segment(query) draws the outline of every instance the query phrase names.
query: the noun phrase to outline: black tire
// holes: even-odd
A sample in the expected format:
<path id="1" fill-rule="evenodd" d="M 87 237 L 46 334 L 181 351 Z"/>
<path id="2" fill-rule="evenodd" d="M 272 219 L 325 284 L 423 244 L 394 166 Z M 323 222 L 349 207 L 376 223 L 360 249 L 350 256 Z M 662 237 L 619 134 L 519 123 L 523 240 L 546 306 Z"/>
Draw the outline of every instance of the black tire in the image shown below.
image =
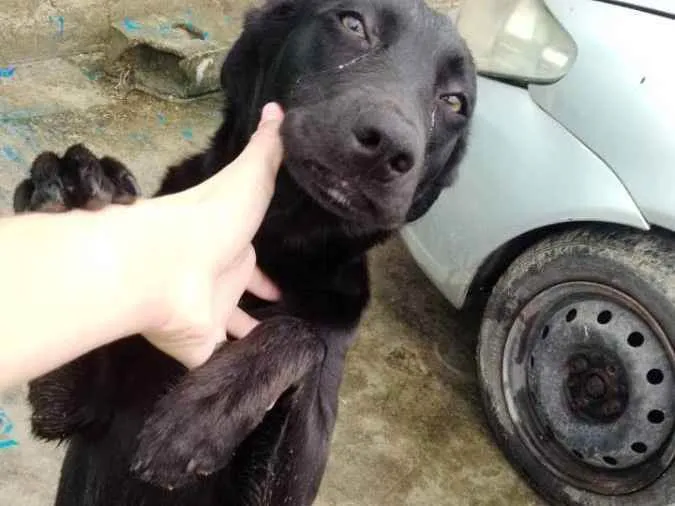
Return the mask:
<path id="1" fill-rule="evenodd" d="M 622 294 L 637 304 L 626 309 L 628 321 L 640 312 L 629 313 L 638 305 L 647 310 L 653 319 L 645 317 L 659 337 L 649 337 L 652 346 L 659 346 L 665 353 L 658 358 L 673 367 L 672 345 L 675 340 L 675 241 L 666 236 L 628 231 L 608 231 L 581 229 L 547 238 L 522 254 L 508 269 L 495 286 L 485 310 L 480 331 L 477 354 L 480 385 L 485 412 L 496 441 L 511 463 L 540 495 L 553 504 L 596 506 L 663 506 L 675 503 L 675 466 L 670 464 L 675 453 L 675 442 L 671 430 L 675 411 L 673 373 L 667 369 L 666 380 L 655 395 L 664 403 L 665 421 L 654 430 L 646 420 L 643 425 L 646 435 L 663 437 L 663 444 L 642 466 L 618 470 L 595 467 L 584 460 L 584 449 L 570 453 L 569 441 L 549 427 L 557 423 L 553 417 L 538 419 L 538 413 L 551 413 L 556 406 L 567 406 L 576 423 L 589 424 L 587 400 L 584 405 L 570 392 L 573 367 L 547 369 L 551 376 L 560 375 L 550 384 L 565 385 L 556 391 L 545 391 L 552 396 L 539 400 L 530 390 L 544 383 L 542 373 L 535 368 L 534 353 L 546 360 L 566 344 L 538 344 L 549 332 L 549 325 L 538 337 L 534 333 L 536 318 L 544 319 L 567 307 L 553 296 L 546 303 L 546 294 L 561 293 L 561 287 L 582 287 L 586 283 L 602 292 Z M 627 369 L 626 377 L 633 381 L 627 389 L 626 411 L 618 414 L 617 422 L 597 422 L 607 430 L 607 445 L 622 445 L 627 442 L 610 429 L 637 404 L 633 390 L 652 387 L 636 383 L 640 377 L 634 369 Z M 598 332 L 613 333 L 619 350 L 626 336 L 618 335 L 625 329 L 616 322 L 617 328 Z M 581 290 L 573 300 L 585 304 L 596 303 Z M 546 426 L 541 441 L 532 441 L 540 423 Z M 593 343 L 595 330 L 586 331 L 584 343 Z M 510 378 L 525 378 L 525 382 L 509 384 Z M 652 353 L 639 359 L 651 360 Z M 587 453 L 597 459 L 599 454 Z M 567 340 L 576 343 L 576 337 Z M 516 356 L 517 360 L 504 360 Z M 523 383 L 528 391 L 523 393 Z"/>

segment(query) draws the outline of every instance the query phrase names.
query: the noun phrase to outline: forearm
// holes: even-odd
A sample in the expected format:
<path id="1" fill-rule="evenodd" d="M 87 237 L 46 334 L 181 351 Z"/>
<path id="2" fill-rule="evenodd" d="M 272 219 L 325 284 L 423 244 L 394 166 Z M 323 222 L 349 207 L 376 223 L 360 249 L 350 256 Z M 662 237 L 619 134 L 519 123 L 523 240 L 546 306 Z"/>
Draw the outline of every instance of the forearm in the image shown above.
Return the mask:
<path id="1" fill-rule="evenodd" d="M 77 211 L 65 214 L 40 214 L 11 217 L 0 221 L 0 305 L 2 312 L 0 323 L 0 340 L 3 352 L 0 356 L 0 387 L 37 376 L 111 341 L 143 330 L 151 326 L 157 306 L 157 287 L 152 278 L 145 275 L 153 255 L 161 255 L 156 239 L 161 233 L 156 226 L 157 217 L 151 206 L 145 208 L 113 206 L 97 213 Z"/>

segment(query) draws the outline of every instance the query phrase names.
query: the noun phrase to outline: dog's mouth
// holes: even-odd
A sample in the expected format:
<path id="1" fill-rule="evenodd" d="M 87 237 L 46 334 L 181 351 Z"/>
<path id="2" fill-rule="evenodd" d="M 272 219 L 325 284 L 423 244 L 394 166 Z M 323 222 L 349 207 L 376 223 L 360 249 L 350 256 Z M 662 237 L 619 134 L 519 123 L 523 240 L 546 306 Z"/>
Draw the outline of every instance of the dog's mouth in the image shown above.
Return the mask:
<path id="1" fill-rule="evenodd" d="M 343 218 L 353 220 L 367 215 L 374 216 L 375 208 L 371 201 L 356 185 L 356 181 L 350 181 L 340 176 L 324 165 L 311 161 L 306 161 L 298 166 L 289 168 L 289 172 L 298 185 L 306 192 L 320 205 L 330 212 Z"/>

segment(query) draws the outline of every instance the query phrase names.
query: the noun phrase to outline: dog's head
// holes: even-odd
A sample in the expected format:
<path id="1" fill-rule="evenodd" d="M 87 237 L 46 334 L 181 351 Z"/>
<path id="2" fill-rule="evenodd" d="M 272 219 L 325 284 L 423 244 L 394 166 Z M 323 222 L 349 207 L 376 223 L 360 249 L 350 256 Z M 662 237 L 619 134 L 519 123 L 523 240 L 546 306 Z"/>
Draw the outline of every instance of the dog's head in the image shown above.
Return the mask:
<path id="1" fill-rule="evenodd" d="M 284 168 L 300 188 L 332 215 L 373 228 L 389 230 L 422 216 L 447 184 L 464 151 L 476 95 L 475 70 L 469 51 L 449 19 L 416 0 L 268 0 L 266 4 L 248 15 L 242 35 L 233 48 L 223 68 L 223 83 L 230 103 L 229 111 L 246 117 L 245 129 L 249 134 L 258 120 L 261 107 L 269 100 L 280 101 L 287 113 L 282 132 L 286 153 Z"/>

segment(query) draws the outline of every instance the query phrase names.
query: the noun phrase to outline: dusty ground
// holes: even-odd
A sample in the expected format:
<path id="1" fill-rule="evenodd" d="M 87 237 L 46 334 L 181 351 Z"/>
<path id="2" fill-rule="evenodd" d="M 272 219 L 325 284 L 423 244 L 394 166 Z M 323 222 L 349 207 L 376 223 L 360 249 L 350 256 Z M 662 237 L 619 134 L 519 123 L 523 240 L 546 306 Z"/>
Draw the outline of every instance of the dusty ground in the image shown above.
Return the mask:
<path id="1" fill-rule="evenodd" d="M 457 315 L 416 268 L 399 240 L 394 240 L 372 254 L 374 297 L 362 327 L 360 340 L 350 354 L 331 460 L 317 505 L 321 506 L 380 505 L 533 505 L 541 503 L 514 473 L 490 440 L 479 404 L 473 360 L 475 321 Z M 202 147 L 219 121 L 219 96 L 186 105 L 170 104 L 136 93 L 126 96 L 103 78 L 89 60 L 70 59 L 19 66 L 11 79 L 0 77 L 0 211 L 9 212 L 12 188 L 20 181 L 35 154 L 46 149 L 61 151 L 72 143 L 84 141 L 98 153 L 112 153 L 129 164 L 147 193 L 153 190 L 164 166 Z M 25 506 L 50 505 L 53 496 L 62 449 L 34 442 L 28 434 L 25 386 L 0 394 L 0 503 Z M 43 80 L 39 86 L 34 77 L 39 74 Z"/>

